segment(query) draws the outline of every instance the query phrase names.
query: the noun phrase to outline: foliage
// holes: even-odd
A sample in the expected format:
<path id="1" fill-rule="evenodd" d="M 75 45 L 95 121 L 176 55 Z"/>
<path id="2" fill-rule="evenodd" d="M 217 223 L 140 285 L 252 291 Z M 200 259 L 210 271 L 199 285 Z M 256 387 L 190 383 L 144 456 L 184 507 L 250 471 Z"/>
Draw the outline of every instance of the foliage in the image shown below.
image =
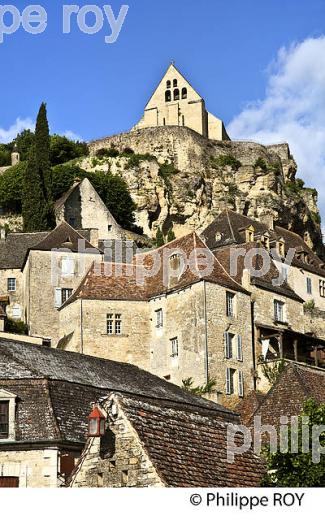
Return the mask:
<path id="1" fill-rule="evenodd" d="M 62 164 L 79 157 L 86 156 L 89 154 L 88 146 L 85 142 L 73 141 L 64 136 L 55 134 L 50 137 L 50 161 L 52 165 Z"/>
<path id="2" fill-rule="evenodd" d="M 112 147 L 110 148 L 101 148 L 96 151 L 96 155 L 98 158 L 102 158 L 109 157 L 114 158 L 119 156 L 119 152 L 116 148 Z"/>
<path id="3" fill-rule="evenodd" d="M 141 161 L 149 161 L 156 160 L 156 158 L 150 154 L 149 153 L 143 154 L 138 154 L 132 153 L 134 154 L 126 154 L 129 158 L 127 163 L 126 165 L 126 169 L 129 169 L 138 167 Z"/>
<path id="4" fill-rule="evenodd" d="M 243 164 L 232 155 L 231 154 L 227 154 L 225 155 L 221 155 L 215 158 L 213 156 L 211 159 L 212 167 L 215 168 L 222 168 L 228 166 L 230 166 L 233 170 L 237 171 L 241 166 Z"/>
<path id="5" fill-rule="evenodd" d="M 261 362 L 261 366 L 263 374 L 272 386 L 274 385 L 282 371 L 284 370 L 285 366 L 285 362 L 282 358 L 278 361 L 273 363 L 264 362 Z"/>
<path id="6" fill-rule="evenodd" d="M 279 449 L 274 453 L 270 453 L 269 448 L 266 453 L 267 463 L 269 472 L 265 480 L 264 484 L 268 486 L 287 487 L 325 487 L 325 455 L 318 452 L 320 459 L 319 463 L 315 463 L 312 456 L 316 454 L 316 442 L 312 443 L 312 437 L 313 427 L 322 426 L 325 424 L 325 404 L 318 405 L 314 399 L 309 399 L 304 403 L 302 412 L 298 419 L 297 444 L 297 449 L 293 450 L 291 444 L 291 424 L 288 428 L 288 449 Z M 325 444 L 325 433 L 324 431 L 319 435 L 320 446 L 320 450 L 324 450 Z M 302 427 L 302 417 L 309 417 L 309 422 Z M 308 439 L 304 443 L 303 437 Z M 302 435 L 304 427 L 305 435 Z M 306 429 L 309 434 L 309 436 L 306 435 Z M 290 453 L 295 450 L 298 453 Z M 293 438 L 297 437 L 294 432 Z"/>
<path id="7" fill-rule="evenodd" d="M 15 140 L 16 145 L 18 150 L 20 154 L 20 160 L 23 161 L 27 161 L 29 156 L 29 152 L 34 141 L 34 134 L 31 130 L 27 129 L 18 134 Z"/>
<path id="8" fill-rule="evenodd" d="M 164 245 L 164 244 L 165 243 L 164 236 L 160 227 L 158 227 L 156 234 L 155 243 L 156 247 L 160 247 Z"/>
<path id="9" fill-rule="evenodd" d="M 319 213 L 317 212 L 312 212 L 311 210 L 311 217 L 314 223 L 320 225 L 321 223 L 321 217 Z"/>
<path id="10" fill-rule="evenodd" d="M 72 185 L 75 180 L 84 178 L 87 174 L 87 172 L 71 162 L 70 163 L 54 166 L 52 169 L 52 191 L 54 200 L 59 199 Z"/>
<path id="11" fill-rule="evenodd" d="M 268 168 L 267 164 L 263 158 L 259 157 L 255 162 L 254 167 L 257 168 L 261 169 L 262 171 L 266 173 Z"/>
<path id="12" fill-rule="evenodd" d="M 22 209 L 22 189 L 25 171 L 27 166 L 26 162 L 21 162 L 15 166 L 7 169 L 0 177 L 0 206 L 7 211 L 17 213 L 21 213 Z"/>
<path id="13" fill-rule="evenodd" d="M 286 181 L 285 186 L 286 191 L 290 194 L 293 194 L 300 195 L 302 191 L 304 188 L 304 181 L 301 179 L 298 178 L 292 181 Z"/>
<path id="14" fill-rule="evenodd" d="M 305 311 L 311 311 L 315 309 L 315 302 L 313 298 L 312 300 L 310 300 L 304 303 L 303 307 Z"/>
<path id="15" fill-rule="evenodd" d="M 11 151 L 8 145 L 6 144 L 0 144 L 0 167 L 6 166 L 10 166 L 11 162 Z"/>
<path id="16" fill-rule="evenodd" d="M 193 394 L 201 396 L 208 394 L 209 394 L 215 390 L 216 385 L 216 381 L 212 379 L 209 379 L 207 383 L 204 385 L 194 387 L 194 382 L 192 377 L 182 380 L 182 385 L 183 383 L 182 389 L 187 391 Z"/>
<path id="17" fill-rule="evenodd" d="M 10 319 L 11 318 L 6 318 L 5 327 L 5 331 L 10 333 L 24 335 L 28 335 L 28 326 L 22 321 L 18 320 L 18 321 Z"/>
<path id="18" fill-rule="evenodd" d="M 175 240 L 176 237 L 172 227 L 171 227 L 168 232 L 167 237 L 167 241 L 168 243 L 174 240 Z"/>
<path id="19" fill-rule="evenodd" d="M 50 140 L 46 109 L 46 105 L 42 103 L 37 117 L 34 141 L 30 150 L 26 171 L 24 176 L 22 206 L 22 211 L 24 223 L 24 232 L 30 232 L 41 231 L 51 229 L 55 224 L 52 196 L 52 174 L 50 162 Z"/>

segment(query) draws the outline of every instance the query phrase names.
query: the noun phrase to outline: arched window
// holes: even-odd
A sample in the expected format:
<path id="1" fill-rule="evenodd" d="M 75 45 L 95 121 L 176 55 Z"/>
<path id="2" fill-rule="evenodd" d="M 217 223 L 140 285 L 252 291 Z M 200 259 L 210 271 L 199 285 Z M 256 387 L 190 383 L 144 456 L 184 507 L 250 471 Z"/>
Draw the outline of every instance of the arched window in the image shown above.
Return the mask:
<path id="1" fill-rule="evenodd" d="M 187 99 L 187 88 L 183 87 L 185 88 L 182 88 L 182 99 Z"/>
<path id="2" fill-rule="evenodd" d="M 169 90 L 168 89 L 165 93 L 165 101 L 167 102 L 171 101 L 171 91 Z"/>
<path id="3" fill-rule="evenodd" d="M 171 88 L 171 82 L 169 79 L 166 83 L 166 88 L 169 89 Z"/>
<path id="4" fill-rule="evenodd" d="M 174 79 L 173 82 L 173 86 L 174 88 L 178 86 L 178 84 L 177 79 Z"/>
<path id="5" fill-rule="evenodd" d="M 179 89 L 175 89 L 174 92 L 174 100 L 179 100 L 180 98 L 180 94 Z"/>

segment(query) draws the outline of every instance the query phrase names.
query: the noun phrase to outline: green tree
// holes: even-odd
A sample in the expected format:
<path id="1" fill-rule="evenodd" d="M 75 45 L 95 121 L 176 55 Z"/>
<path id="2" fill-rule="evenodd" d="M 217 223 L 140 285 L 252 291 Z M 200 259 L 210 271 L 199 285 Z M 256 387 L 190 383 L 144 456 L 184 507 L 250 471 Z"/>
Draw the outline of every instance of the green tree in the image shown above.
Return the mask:
<path id="1" fill-rule="evenodd" d="M 16 138 L 11 144 L 13 147 L 14 143 L 16 143 L 18 151 L 20 154 L 20 160 L 23 161 L 27 161 L 29 156 L 29 152 L 34 141 L 34 134 L 31 130 L 27 129 L 18 134 Z"/>
<path id="2" fill-rule="evenodd" d="M 52 174 L 50 162 L 50 140 L 46 109 L 46 105 L 42 103 L 37 117 L 34 141 L 29 153 L 29 158 L 24 178 L 22 209 L 24 224 L 24 230 L 27 232 L 39 231 L 51 229 L 55 224 L 52 195 Z"/>
<path id="3" fill-rule="evenodd" d="M 174 240 L 175 240 L 176 237 L 174 232 L 173 229 L 174 228 L 170 228 L 167 235 L 167 241 L 168 243 Z"/>
<path id="4" fill-rule="evenodd" d="M 26 162 L 21 162 L 15 166 L 10 168 L 3 173 L 0 177 L 0 206 L 7 211 L 17 213 L 21 213 L 22 209 L 22 190 L 26 168 Z"/>
<path id="5" fill-rule="evenodd" d="M 82 179 L 87 176 L 87 172 L 78 166 L 71 163 L 66 164 L 58 165 L 52 168 L 52 189 L 53 199 L 56 200 L 60 198 L 72 185 L 77 178 Z"/>
<path id="6" fill-rule="evenodd" d="M 0 144 L 0 167 L 5 166 L 10 166 L 11 162 L 11 151 L 8 144 Z"/>
<path id="7" fill-rule="evenodd" d="M 190 378 L 192 377 L 182 380 L 182 385 L 183 383 L 182 389 L 183 389 L 195 395 L 197 395 L 202 396 L 210 393 L 214 391 L 216 386 L 216 381 L 214 380 L 209 379 L 207 383 L 203 385 L 199 386 L 193 386 L 194 384 L 193 378 Z"/>
<path id="8" fill-rule="evenodd" d="M 302 412 L 298 419 L 297 440 L 298 449 L 293 450 L 290 442 L 291 436 L 291 427 L 288 428 L 288 449 L 279 449 L 274 453 L 270 453 L 270 449 L 266 451 L 267 464 L 269 471 L 264 484 L 268 486 L 287 487 L 325 487 L 325 456 L 318 450 L 320 460 L 317 464 L 313 457 L 318 449 L 316 443 L 312 443 L 312 437 L 313 427 L 321 426 L 325 425 L 325 403 L 318 405 L 314 399 L 308 399 L 304 404 Z M 320 449 L 324 451 L 325 443 L 325 432 L 321 432 L 319 437 Z M 303 420 L 302 417 L 309 417 L 308 426 L 302 427 Z M 306 431 L 303 436 L 304 429 L 310 434 L 306 436 Z M 296 453 L 291 453 L 291 451 L 296 451 Z M 307 441 L 303 442 L 305 438 Z"/>
<path id="9" fill-rule="evenodd" d="M 53 166 L 65 163 L 69 161 L 83 156 L 87 156 L 89 153 L 88 145 L 86 143 L 77 141 L 73 141 L 64 136 L 53 134 L 50 139 L 50 161 Z"/>
<path id="10" fill-rule="evenodd" d="M 156 234 L 155 243 L 156 247 L 160 247 L 160 246 L 164 245 L 165 241 L 164 240 L 164 236 L 160 227 L 158 227 Z"/>

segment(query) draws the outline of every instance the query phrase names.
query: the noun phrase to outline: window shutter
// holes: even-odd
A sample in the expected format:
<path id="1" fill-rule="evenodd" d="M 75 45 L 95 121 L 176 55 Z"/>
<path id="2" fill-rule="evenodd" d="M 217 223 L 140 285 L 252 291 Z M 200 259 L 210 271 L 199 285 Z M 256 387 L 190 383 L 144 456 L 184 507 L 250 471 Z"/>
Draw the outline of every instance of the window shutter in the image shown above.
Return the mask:
<path id="1" fill-rule="evenodd" d="M 230 358 L 230 348 L 229 333 L 227 332 L 224 333 L 225 352 L 225 358 L 228 359 Z"/>
<path id="2" fill-rule="evenodd" d="M 241 335 L 238 335 L 237 338 L 237 360 L 239 361 L 243 361 L 243 356 L 242 343 L 242 339 Z"/>
<path id="3" fill-rule="evenodd" d="M 230 368 L 226 368 L 226 394 L 229 395 L 231 394 L 231 390 L 230 375 Z"/>
<path id="4" fill-rule="evenodd" d="M 244 395 L 244 385 L 243 376 L 243 372 L 244 371 L 240 370 L 238 372 L 238 395 L 239 397 L 243 397 Z"/>
<path id="5" fill-rule="evenodd" d="M 62 302 L 62 295 L 61 288 L 56 288 L 55 291 L 55 307 L 58 308 L 61 306 Z"/>

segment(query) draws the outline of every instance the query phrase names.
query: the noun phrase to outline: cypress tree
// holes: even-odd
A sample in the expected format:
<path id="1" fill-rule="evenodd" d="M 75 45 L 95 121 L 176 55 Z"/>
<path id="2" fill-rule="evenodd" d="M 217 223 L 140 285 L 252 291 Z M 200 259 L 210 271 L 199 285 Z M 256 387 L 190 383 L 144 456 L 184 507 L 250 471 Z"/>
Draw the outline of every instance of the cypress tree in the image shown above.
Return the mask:
<path id="1" fill-rule="evenodd" d="M 167 242 L 171 242 L 172 241 L 176 238 L 175 234 L 173 230 L 173 228 L 170 228 L 167 235 Z"/>
<path id="2" fill-rule="evenodd" d="M 41 231 L 51 229 L 55 224 L 52 194 L 52 174 L 50 160 L 50 144 L 49 129 L 46 110 L 46 105 L 42 102 L 37 118 L 34 141 L 30 150 L 28 162 L 24 179 L 22 209 L 24 224 L 24 232 Z"/>
<path id="3" fill-rule="evenodd" d="M 155 242 L 157 247 L 163 246 L 165 242 L 164 240 L 164 236 L 160 227 L 158 227 L 156 235 L 156 239 Z"/>

